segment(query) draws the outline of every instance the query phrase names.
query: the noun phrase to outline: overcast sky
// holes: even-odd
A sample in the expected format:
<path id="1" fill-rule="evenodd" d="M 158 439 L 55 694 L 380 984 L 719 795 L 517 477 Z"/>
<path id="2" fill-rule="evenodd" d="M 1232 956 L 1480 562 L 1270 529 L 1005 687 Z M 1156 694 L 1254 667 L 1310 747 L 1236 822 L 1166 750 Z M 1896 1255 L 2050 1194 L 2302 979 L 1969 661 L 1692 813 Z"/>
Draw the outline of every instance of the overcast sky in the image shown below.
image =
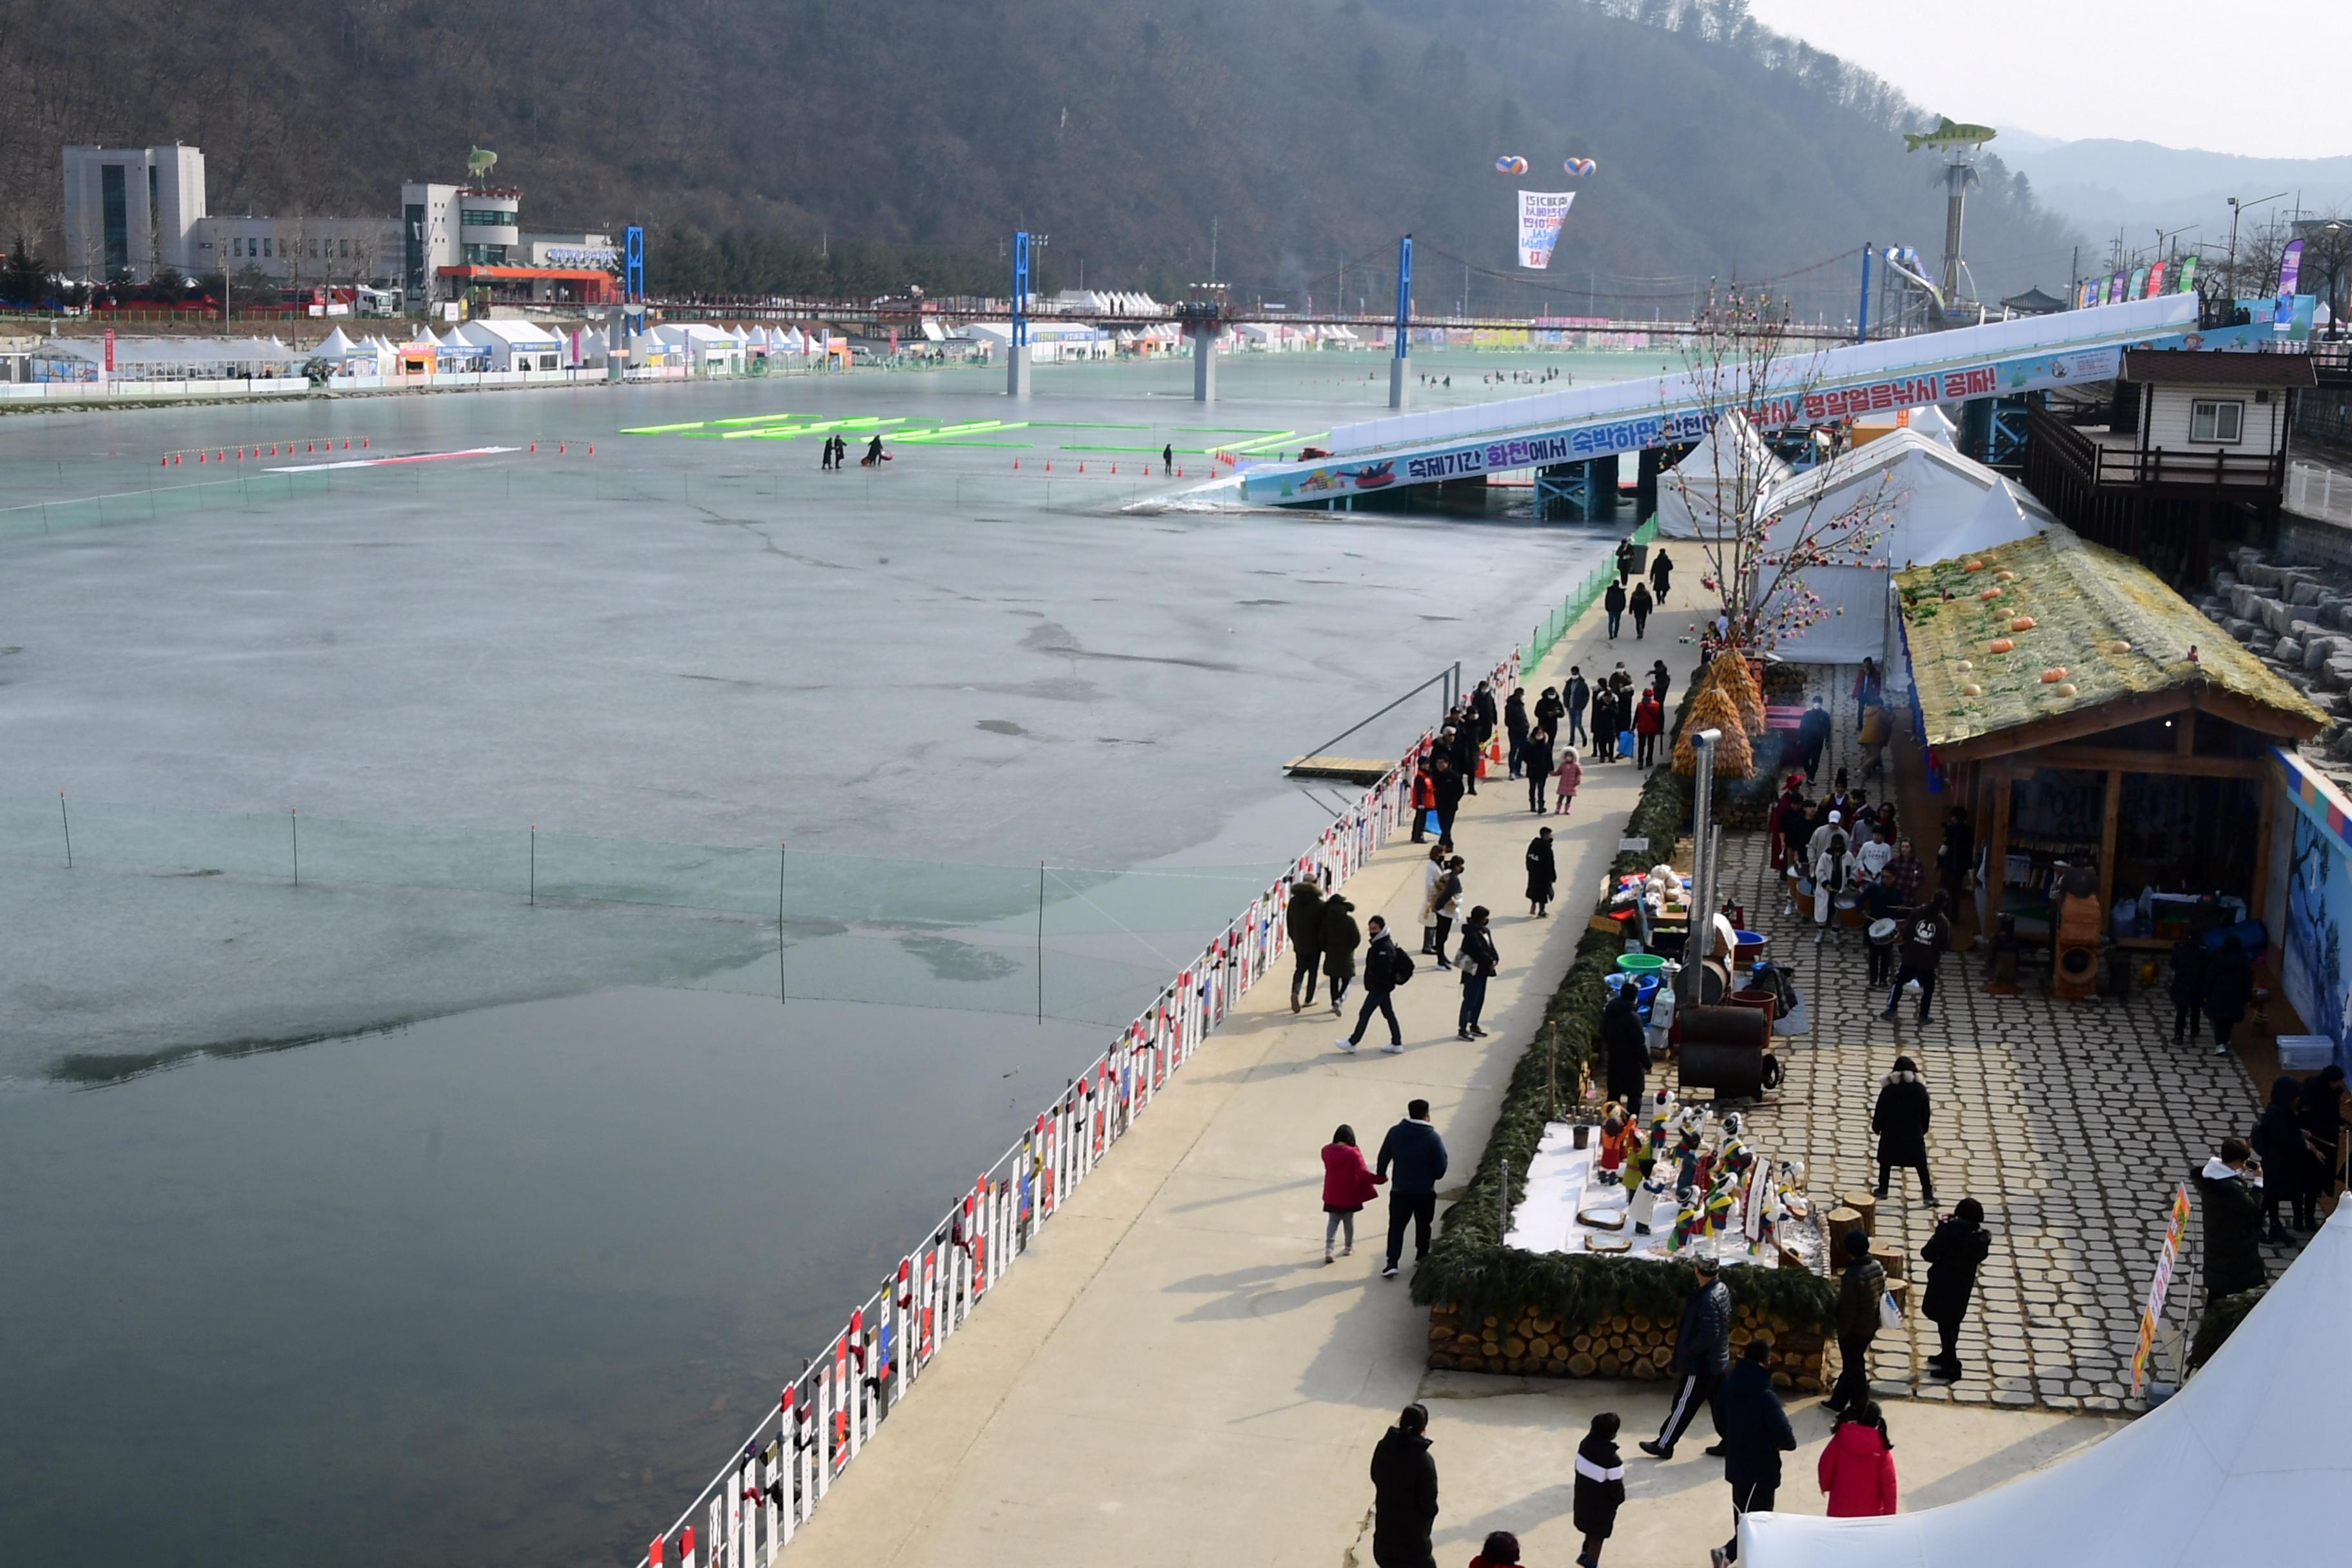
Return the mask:
<path id="1" fill-rule="evenodd" d="M 2352 153 L 2352 123 L 2339 93 L 2324 85 L 2316 63 L 2352 55 L 2352 4 L 2337 0 L 2279 10 L 2248 6 L 2232 25 L 2233 6 L 2207 0 L 2139 0 L 2116 6 L 2066 5 L 2049 0 L 1971 0 L 1962 7 L 1901 0 L 1750 0 L 1750 14 L 1769 27 L 1795 36 L 1874 72 L 1926 108 L 1958 120 L 2064 139 L 2109 137 L 2261 156 L 2309 157 Z"/>

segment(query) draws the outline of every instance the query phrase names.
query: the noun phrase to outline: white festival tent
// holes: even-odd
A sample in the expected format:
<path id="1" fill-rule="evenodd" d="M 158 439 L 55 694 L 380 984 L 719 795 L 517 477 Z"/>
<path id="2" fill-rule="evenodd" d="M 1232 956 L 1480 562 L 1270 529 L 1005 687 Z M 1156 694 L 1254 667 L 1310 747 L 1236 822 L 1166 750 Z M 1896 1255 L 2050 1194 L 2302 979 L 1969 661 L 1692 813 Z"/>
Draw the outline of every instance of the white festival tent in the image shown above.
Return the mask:
<path id="1" fill-rule="evenodd" d="M 1765 495 L 1759 507 L 1774 521 L 1763 542 L 1767 557 L 1811 531 L 1826 544 L 1832 563 L 1805 567 L 1801 585 L 1830 612 L 1815 625 L 1780 642 L 1775 650 L 1784 659 L 1812 663 L 1857 663 L 1867 656 L 1890 668 L 1892 574 L 1906 567 L 1955 557 L 2042 531 L 2057 520 L 2024 488 L 1926 435 L 1900 428 L 1793 477 Z M 1879 514 L 1876 542 L 1865 552 L 1838 551 L 1833 542 L 1848 531 L 1832 526 L 1834 521 L 1854 512 Z"/>
<path id="2" fill-rule="evenodd" d="M 1738 1529 L 1741 1568 L 2212 1568 L 2217 1565 L 2343 1562 L 2341 1500 L 2352 1493 L 2352 1358 L 2343 1353 L 2346 1303 L 2352 1300 L 2352 1194 L 2347 1194 L 2312 1241 L 2211 1360 L 2179 1394 L 2130 1425 L 2061 1462 L 1963 1501 L 1909 1514 L 1842 1521 L 1773 1512 L 1748 1514 Z"/>
<path id="3" fill-rule="evenodd" d="M 1659 536 L 1673 539 L 1717 538 L 1723 533 L 1722 510 L 1727 504 L 1737 510 L 1742 496 L 1762 496 L 1790 479 L 1792 469 L 1777 457 L 1741 411 L 1733 408 L 1717 420 L 1708 437 L 1658 480 L 1656 521 Z"/>

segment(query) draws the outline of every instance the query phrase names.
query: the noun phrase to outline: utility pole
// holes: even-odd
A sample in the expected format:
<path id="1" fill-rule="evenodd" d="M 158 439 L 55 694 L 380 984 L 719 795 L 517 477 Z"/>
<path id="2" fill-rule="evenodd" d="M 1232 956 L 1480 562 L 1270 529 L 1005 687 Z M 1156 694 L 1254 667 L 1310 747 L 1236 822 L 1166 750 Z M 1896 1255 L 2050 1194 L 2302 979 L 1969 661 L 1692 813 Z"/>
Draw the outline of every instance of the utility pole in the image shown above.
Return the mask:
<path id="1" fill-rule="evenodd" d="M 1213 215 L 1212 230 L 1212 253 L 1210 273 L 1210 280 L 1213 285 L 1217 280 L 1217 252 L 1220 219 Z"/>

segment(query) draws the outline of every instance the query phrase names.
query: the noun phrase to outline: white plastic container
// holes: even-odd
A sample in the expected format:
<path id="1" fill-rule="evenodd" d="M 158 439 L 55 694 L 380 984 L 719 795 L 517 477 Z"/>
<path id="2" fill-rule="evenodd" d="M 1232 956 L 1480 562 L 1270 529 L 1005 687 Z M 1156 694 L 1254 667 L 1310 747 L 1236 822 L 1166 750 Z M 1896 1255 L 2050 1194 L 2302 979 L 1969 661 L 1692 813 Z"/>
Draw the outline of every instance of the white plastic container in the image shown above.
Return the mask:
<path id="1" fill-rule="evenodd" d="M 2281 1070 L 2288 1072 L 2311 1072 L 2324 1069 L 2335 1061 L 2336 1047 L 2333 1039 L 2326 1035 L 2284 1035 L 2277 1037 L 2276 1043 Z"/>

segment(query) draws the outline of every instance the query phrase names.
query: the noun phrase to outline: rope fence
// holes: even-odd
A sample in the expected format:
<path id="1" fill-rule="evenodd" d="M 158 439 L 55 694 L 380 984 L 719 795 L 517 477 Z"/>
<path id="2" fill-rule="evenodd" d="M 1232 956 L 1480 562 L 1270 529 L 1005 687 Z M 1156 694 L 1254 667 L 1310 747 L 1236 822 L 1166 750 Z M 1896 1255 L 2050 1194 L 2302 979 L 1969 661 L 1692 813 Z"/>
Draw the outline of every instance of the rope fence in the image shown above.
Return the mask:
<path id="1" fill-rule="evenodd" d="M 1165 984 L 1152 1002 L 1033 1121 L 1018 1141 L 952 1201 L 928 1237 L 900 1259 L 866 1298 L 676 1521 L 650 1542 L 642 1568 L 765 1568 L 803 1525 L 962 1323 L 982 1306 L 1046 1225 L 1258 980 L 1270 972 L 1287 948 L 1284 910 L 1291 883 L 1312 877 L 1327 889 L 1344 885 L 1410 817 L 1412 767 L 1435 737 L 1426 730 L 1394 768 L 1366 792 Z M 1489 673 L 1498 689 L 1517 679 L 1523 657 L 1516 650 Z"/>

